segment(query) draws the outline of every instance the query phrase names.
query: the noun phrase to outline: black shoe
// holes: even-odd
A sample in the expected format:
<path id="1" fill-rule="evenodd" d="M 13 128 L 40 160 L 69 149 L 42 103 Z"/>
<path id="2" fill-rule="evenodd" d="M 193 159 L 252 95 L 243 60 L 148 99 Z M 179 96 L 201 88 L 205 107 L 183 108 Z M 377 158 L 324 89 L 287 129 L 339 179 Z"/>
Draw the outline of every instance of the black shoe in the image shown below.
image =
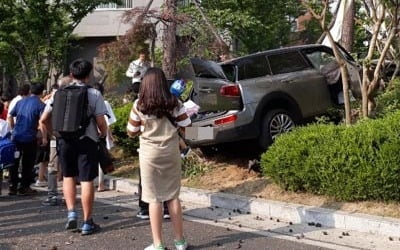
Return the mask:
<path id="1" fill-rule="evenodd" d="M 9 189 L 8 195 L 12 196 L 17 195 L 17 188 L 13 186 L 10 186 Z"/>
<path id="2" fill-rule="evenodd" d="M 170 219 L 170 215 L 168 210 L 166 209 L 164 209 L 163 216 L 164 219 Z"/>
<path id="3" fill-rule="evenodd" d="M 89 220 L 84 222 L 81 228 L 81 235 L 89 235 L 94 233 L 100 230 L 100 226 L 94 223 L 92 219 Z"/>
<path id="4" fill-rule="evenodd" d="M 29 187 L 25 188 L 22 188 L 18 190 L 18 195 L 25 196 L 29 195 L 33 195 L 37 193 L 37 191 L 32 189 Z"/>
<path id="5" fill-rule="evenodd" d="M 148 220 L 149 218 L 149 211 L 147 210 L 141 210 L 137 213 L 136 217 L 137 217 L 143 220 Z"/>

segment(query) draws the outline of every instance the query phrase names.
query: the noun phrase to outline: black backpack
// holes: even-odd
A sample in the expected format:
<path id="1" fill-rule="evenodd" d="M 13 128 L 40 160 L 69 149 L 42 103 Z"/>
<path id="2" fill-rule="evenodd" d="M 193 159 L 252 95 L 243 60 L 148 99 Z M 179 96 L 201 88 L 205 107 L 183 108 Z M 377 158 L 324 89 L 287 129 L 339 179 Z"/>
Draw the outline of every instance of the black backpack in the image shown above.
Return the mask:
<path id="1" fill-rule="evenodd" d="M 88 90 L 89 86 L 81 86 L 71 85 L 59 89 L 55 92 L 54 97 L 53 107 L 52 114 L 52 126 L 56 136 L 66 139 L 73 139 L 79 138 L 84 134 L 86 129 L 90 122 L 90 117 L 88 114 Z"/>

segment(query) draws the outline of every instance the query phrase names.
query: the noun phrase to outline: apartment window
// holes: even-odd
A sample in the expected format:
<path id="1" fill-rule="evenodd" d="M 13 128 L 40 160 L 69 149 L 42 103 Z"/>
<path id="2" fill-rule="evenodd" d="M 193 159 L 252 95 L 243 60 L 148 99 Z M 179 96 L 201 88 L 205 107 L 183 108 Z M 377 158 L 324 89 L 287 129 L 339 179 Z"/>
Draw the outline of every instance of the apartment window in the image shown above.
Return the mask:
<path id="1" fill-rule="evenodd" d="M 130 9 L 134 7 L 134 0 L 123 0 L 121 4 L 119 5 L 118 5 L 114 3 L 102 4 L 97 7 L 97 9 Z"/>

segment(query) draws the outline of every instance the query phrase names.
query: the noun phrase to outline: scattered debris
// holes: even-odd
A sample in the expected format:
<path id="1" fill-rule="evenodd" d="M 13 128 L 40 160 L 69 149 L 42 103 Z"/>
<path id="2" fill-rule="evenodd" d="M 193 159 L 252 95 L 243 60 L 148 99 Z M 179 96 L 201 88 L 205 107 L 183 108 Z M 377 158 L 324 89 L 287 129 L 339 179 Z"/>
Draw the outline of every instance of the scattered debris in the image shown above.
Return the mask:
<path id="1" fill-rule="evenodd" d="M 323 231 L 323 235 L 327 235 L 329 234 L 325 231 Z"/>
<path id="2" fill-rule="evenodd" d="M 228 217 L 228 220 L 232 220 L 232 218 L 230 217 Z"/>
<path id="3" fill-rule="evenodd" d="M 388 238 L 390 239 L 388 240 L 393 241 L 393 238 L 391 237 Z"/>
<path id="4" fill-rule="evenodd" d="M 215 244 L 219 247 L 222 246 L 222 243 L 217 242 L 219 243 Z"/>
<path id="5" fill-rule="evenodd" d="M 227 231 L 231 231 L 231 229 L 230 228 L 226 228 Z"/>
<path id="6" fill-rule="evenodd" d="M 236 249 L 240 249 L 242 247 L 240 243 L 234 248 Z"/>
<path id="7" fill-rule="evenodd" d="M 245 242 L 241 239 L 240 238 L 239 243 L 243 243 Z"/>
<path id="8" fill-rule="evenodd" d="M 276 222 L 280 222 L 279 218 L 278 220 L 277 218 Z"/>

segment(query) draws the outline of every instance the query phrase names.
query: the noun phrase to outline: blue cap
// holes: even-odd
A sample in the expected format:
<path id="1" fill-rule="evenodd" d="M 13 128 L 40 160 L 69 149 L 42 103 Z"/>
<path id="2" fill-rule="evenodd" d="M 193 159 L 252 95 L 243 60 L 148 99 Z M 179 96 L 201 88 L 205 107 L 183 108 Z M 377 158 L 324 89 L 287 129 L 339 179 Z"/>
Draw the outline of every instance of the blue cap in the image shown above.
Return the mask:
<path id="1" fill-rule="evenodd" d="M 181 96 L 185 89 L 186 84 L 185 83 L 183 79 L 178 79 L 180 80 L 176 80 L 171 84 L 170 91 L 174 96 L 179 97 Z"/>

